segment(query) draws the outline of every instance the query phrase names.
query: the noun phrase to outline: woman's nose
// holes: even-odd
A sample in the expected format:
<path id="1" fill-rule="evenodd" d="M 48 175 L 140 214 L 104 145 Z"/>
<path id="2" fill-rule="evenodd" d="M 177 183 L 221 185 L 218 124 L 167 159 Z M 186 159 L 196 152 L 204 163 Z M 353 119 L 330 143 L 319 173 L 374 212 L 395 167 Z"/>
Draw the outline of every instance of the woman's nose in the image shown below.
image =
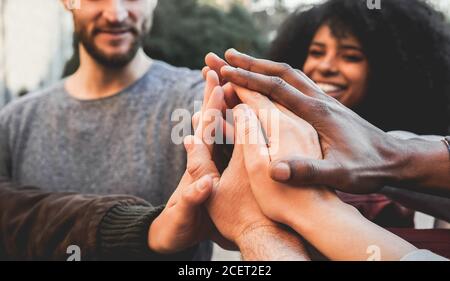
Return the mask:
<path id="1" fill-rule="evenodd" d="M 320 61 L 320 62 L 317 67 L 320 73 L 325 76 L 330 76 L 338 74 L 339 71 L 337 65 L 335 57 L 329 56 Z"/>

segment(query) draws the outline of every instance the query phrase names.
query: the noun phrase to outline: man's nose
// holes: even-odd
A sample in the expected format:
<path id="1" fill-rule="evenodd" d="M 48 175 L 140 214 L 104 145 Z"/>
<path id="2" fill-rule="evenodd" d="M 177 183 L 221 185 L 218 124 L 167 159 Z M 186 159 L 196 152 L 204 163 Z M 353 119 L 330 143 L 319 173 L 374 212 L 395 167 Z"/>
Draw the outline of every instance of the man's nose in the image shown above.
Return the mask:
<path id="1" fill-rule="evenodd" d="M 107 20 L 112 23 L 122 22 L 126 20 L 128 16 L 128 11 L 124 3 L 125 0 L 110 0 L 108 4 L 108 6 L 104 11 L 103 15 L 106 19 Z"/>

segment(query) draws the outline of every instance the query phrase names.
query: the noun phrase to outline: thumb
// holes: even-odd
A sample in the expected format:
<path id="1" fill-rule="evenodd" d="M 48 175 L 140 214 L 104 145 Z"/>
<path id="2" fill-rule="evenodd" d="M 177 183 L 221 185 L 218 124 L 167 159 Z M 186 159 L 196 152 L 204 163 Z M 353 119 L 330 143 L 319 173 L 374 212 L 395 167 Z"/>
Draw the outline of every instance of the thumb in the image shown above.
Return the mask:
<path id="1" fill-rule="evenodd" d="M 214 174 L 218 174 L 217 168 L 212 160 L 212 156 L 208 148 L 199 137 L 195 136 L 189 136 L 185 138 L 184 143 L 187 153 L 187 172 L 190 174 L 194 181 L 198 180 L 206 175 Z"/>
<path id="2" fill-rule="evenodd" d="M 270 166 L 270 176 L 276 181 L 296 186 L 315 185 L 326 186 L 338 188 L 340 179 L 344 178 L 344 174 L 340 172 L 332 162 L 328 160 L 312 159 L 298 157 L 290 159 L 277 161 L 272 162 Z"/>
<path id="3" fill-rule="evenodd" d="M 213 189 L 213 180 L 211 176 L 208 175 L 203 177 L 199 180 L 191 184 L 187 189 L 183 191 L 181 199 L 178 203 L 180 210 L 183 214 L 188 215 L 200 205 L 204 203 L 209 197 Z"/>

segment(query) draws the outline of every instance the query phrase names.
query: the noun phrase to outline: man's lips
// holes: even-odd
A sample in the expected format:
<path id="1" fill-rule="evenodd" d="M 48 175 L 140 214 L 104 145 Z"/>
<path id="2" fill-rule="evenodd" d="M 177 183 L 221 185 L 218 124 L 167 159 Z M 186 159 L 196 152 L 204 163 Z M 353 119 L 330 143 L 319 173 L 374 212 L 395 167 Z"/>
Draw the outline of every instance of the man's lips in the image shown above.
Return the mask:
<path id="1" fill-rule="evenodd" d="M 134 34 L 133 29 L 126 29 L 122 28 L 120 29 L 100 29 L 96 31 L 95 30 L 95 35 L 101 35 L 109 37 L 115 39 L 131 34 L 132 35 Z"/>
<path id="2" fill-rule="evenodd" d="M 102 33 L 117 34 L 121 34 L 131 32 L 131 30 L 129 29 L 109 29 L 107 30 L 100 30 L 97 32 Z"/>
<path id="3" fill-rule="evenodd" d="M 121 30 L 102 30 L 98 31 L 96 35 L 98 35 L 99 39 L 102 39 L 109 42 L 113 42 L 117 43 L 122 42 L 132 36 L 133 36 L 133 33 L 128 29 L 123 29 Z"/>

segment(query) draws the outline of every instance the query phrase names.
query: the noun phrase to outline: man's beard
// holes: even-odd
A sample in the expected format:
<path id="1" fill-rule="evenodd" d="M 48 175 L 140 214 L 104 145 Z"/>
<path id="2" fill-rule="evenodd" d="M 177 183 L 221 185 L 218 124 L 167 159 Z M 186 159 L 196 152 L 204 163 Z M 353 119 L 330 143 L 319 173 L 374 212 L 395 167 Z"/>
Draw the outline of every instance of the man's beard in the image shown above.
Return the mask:
<path id="1" fill-rule="evenodd" d="M 91 35 L 88 33 L 86 28 L 81 28 L 75 32 L 75 36 L 77 41 L 82 44 L 86 51 L 96 62 L 105 67 L 110 68 L 122 68 L 129 64 L 133 59 L 142 45 L 144 40 L 145 32 L 140 33 L 134 28 L 130 28 L 130 31 L 133 35 L 133 41 L 127 52 L 123 54 L 113 55 L 108 55 L 95 45 L 95 37 L 97 33 L 98 35 L 99 30 L 94 30 Z M 121 28 L 121 26 L 115 26 L 112 28 Z"/>

